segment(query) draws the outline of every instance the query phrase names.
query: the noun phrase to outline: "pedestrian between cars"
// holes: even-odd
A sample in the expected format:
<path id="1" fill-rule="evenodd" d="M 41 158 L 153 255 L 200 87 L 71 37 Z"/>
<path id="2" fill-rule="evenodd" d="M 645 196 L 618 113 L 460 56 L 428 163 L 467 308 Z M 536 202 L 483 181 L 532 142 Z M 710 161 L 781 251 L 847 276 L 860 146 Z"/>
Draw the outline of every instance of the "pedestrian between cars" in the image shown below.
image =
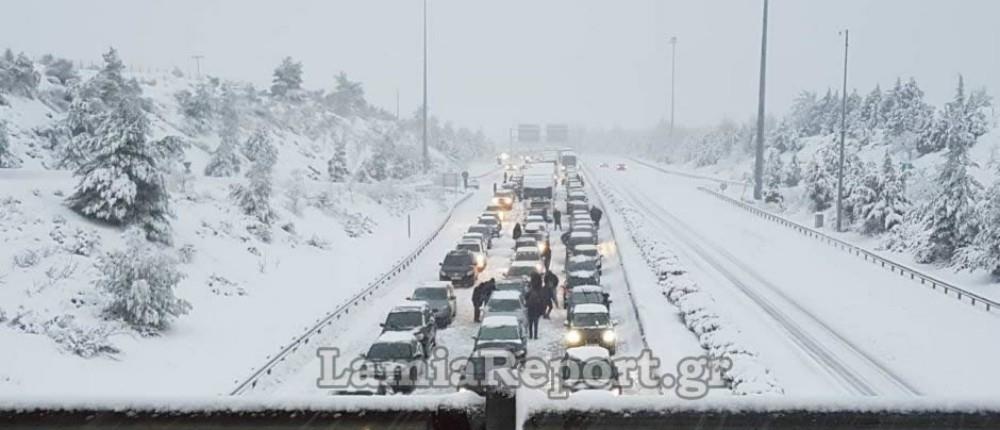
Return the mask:
<path id="1" fill-rule="evenodd" d="M 604 212 L 596 206 L 593 206 L 590 211 L 590 216 L 596 228 L 600 228 L 600 221 Z"/>
<path id="2" fill-rule="evenodd" d="M 520 223 L 519 222 L 515 224 L 515 225 L 512 232 L 512 236 L 515 241 L 521 237 L 522 233 L 522 228 Z"/>
<path id="3" fill-rule="evenodd" d="M 557 230 L 561 230 L 561 213 L 557 208 L 553 208 L 554 229 Z"/>
<path id="4" fill-rule="evenodd" d="M 480 283 L 473 289 L 472 300 L 474 308 L 474 322 L 480 322 L 481 318 L 481 309 L 484 304 L 488 302 L 489 299 L 496 287 L 495 279 L 491 278 L 490 280 Z"/>

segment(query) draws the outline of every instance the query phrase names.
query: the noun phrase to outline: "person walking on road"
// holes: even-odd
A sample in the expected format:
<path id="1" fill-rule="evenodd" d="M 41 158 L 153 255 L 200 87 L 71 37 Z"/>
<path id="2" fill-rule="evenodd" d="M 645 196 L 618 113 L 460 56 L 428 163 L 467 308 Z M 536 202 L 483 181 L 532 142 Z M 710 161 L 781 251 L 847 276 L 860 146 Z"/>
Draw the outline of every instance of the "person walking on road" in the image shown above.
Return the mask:
<path id="1" fill-rule="evenodd" d="M 545 293 L 542 286 L 542 280 L 540 275 L 536 273 L 531 275 L 531 287 L 526 296 L 529 339 L 538 339 L 538 330 L 539 320 L 545 311 L 546 303 Z"/>
<path id="2" fill-rule="evenodd" d="M 513 226 L 512 236 L 515 241 L 521 237 L 522 233 L 522 230 L 520 222 L 516 223 L 514 227 Z"/>
<path id="3" fill-rule="evenodd" d="M 557 291 L 559 284 L 559 279 L 552 271 L 546 273 L 544 280 L 544 288 L 547 295 L 547 300 L 544 318 L 549 319 L 551 310 L 558 307 L 557 295 Z"/>
<path id="4" fill-rule="evenodd" d="M 542 252 L 542 257 L 544 266 L 546 271 L 548 271 L 550 266 L 552 256 L 551 251 L 551 245 L 547 238 L 545 241 L 544 249 Z"/>
<path id="5" fill-rule="evenodd" d="M 600 228 L 600 221 L 603 215 L 603 211 L 595 205 L 591 208 L 590 212 L 590 216 L 594 223 L 596 228 Z"/>
<path id="6" fill-rule="evenodd" d="M 553 208 L 554 229 L 557 230 L 562 230 L 561 221 L 561 217 L 562 213 L 556 208 Z"/>

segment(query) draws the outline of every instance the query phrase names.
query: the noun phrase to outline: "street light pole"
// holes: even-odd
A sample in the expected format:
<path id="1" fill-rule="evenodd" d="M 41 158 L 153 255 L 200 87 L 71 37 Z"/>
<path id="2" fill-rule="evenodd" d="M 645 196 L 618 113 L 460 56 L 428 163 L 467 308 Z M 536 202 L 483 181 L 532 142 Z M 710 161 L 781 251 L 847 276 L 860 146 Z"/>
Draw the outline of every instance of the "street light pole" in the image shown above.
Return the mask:
<path id="1" fill-rule="evenodd" d="M 194 60 L 196 64 L 196 77 L 200 79 L 201 77 L 200 64 L 201 60 L 205 57 L 202 55 L 193 55 L 192 57 Z"/>
<path id="2" fill-rule="evenodd" d="M 766 49 L 767 38 L 768 0 L 764 0 L 763 7 L 763 17 L 762 34 L 760 66 L 758 111 L 757 120 L 756 153 L 754 171 L 754 199 L 759 201 L 762 197 L 763 183 L 764 130 L 765 100 Z"/>
<path id="3" fill-rule="evenodd" d="M 836 229 L 838 232 L 842 231 L 842 208 L 843 192 L 845 151 L 847 103 L 847 85 L 849 34 L 849 30 L 845 29 L 843 32 L 844 36 L 844 58 L 843 83 L 841 96 L 842 102 L 840 143 L 839 148 L 838 180 L 837 187 L 837 193 L 836 210 L 837 214 Z"/>
<path id="4" fill-rule="evenodd" d="M 670 122 L 669 137 L 672 142 L 674 134 L 675 104 L 675 72 L 676 48 L 677 40 L 676 36 L 670 37 L 670 43 L 672 47 L 671 60 L 671 89 L 670 112 Z"/>
<path id="5" fill-rule="evenodd" d="M 425 171 L 430 171 L 430 166 L 428 143 L 428 134 L 427 127 L 428 113 L 427 90 L 427 0 L 423 0 L 423 97 L 422 120 L 422 147 L 423 163 Z"/>

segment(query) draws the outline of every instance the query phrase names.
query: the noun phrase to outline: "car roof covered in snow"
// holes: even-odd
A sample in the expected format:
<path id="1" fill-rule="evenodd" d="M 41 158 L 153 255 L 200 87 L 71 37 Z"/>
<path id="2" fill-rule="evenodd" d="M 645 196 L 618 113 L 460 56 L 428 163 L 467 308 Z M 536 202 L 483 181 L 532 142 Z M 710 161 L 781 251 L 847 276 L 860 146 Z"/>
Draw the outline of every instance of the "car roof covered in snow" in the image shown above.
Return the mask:
<path id="1" fill-rule="evenodd" d="M 464 238 L 458 243 L 463 244 L 470 244 L 482 247 L 482 243 L 481 240 L 472 238 Z"/>
<path id="2" fill-rule="evenodd" d="M 452 286 L 451 282 L 447 281 L 423 281 L 418 284 L 416 288 L 434 288 L 447 289 Z"/>
<path id="3" fill-rule="evenodd" d="M 594 313 L 605 313 L 605 314 L 609 312 L 607 307 L 603 305 L 599 304 L 581 304 L 573 307 L 573 314 Z"/>
<path id="4" fill-rule="evenodd" d="M 483 224 L 476 223 L 478 224 L 474 224 L 469 227 L 469 232 L 473 229 L 482 229 L 486 230 L 491 229 L 493 228 L 487 225 Z"/>
<path id="5" fill-rule="evenodd" d="M 570 291 L 574 293 L 577 292 L 595 292 L 604 293 L 605 291 L 603 287 L 599 285 L 585 284 L 587 285 L 578 285 L 571 288 Z"/>
<path id="6" fill-rule="evenodd" d="M 570 235 L 570 237 L 576 238 L 593 237 L 592 233 L 588 231 L 572 231 Z"/>
<path id="7" fill-rule="evenodd" d="M 577 251 L 596 250 L 598 249 L 596 245 L 590 244 L 579 244 L 574 247 Z"/>
<path id="8" fill-rule="evenodd" d="M 545 229 L 545 225 L 544 223 L 534 222 L 530 222 L 525 225 L 524 230 L 527 231 L 529 230 L 534 231 L 541 231 Z"/>
<path id="9" fill-rule="evenodd" d="M 517 318 L 518 317 L 507 315 L 492 315 L 484 318 L 480 326 L 494 327 L 511 326 L 518 326 L 520 323 Z"/>
<path id="10" fill-rule="evenodd" d="M 490 296 L 491 301 L 495 299 L 504 300 L 518 300 L 521 298 L 521 294 L 518 291 L 502 290 L 493 292 Z"/>
<path id="11" fill-rule="evenodd" d="M 594 257 L 583 255 L 574 255 L 569 258 L 569 263 L 580 263 L 594 261 Z M 590 246 L 592 247 L 595 245 L 577 245 L 576 249 L 577 248 L 582 248 L 586 246 Z"/>
<path id="12" fill-rule="evenodd" d="M 606 360 L 610 358 L 610 353 L 606 348 L 599 346 L 588 345 L 576 347 L 568 348 L 565 351 L 566 356 L 576 360 L 585 362 L 591 360 Z"/>
<path id="13" fill-rule="evenodd" d="M 517 249 L 516 254 L 519 253 L 540 253 L 539 247 L 535 246 L 522 246 Z"/>
<path id="14" fill-rule="evenodd" d="M 516 243 L 527 243 L 529 242 L 537 244 L 537 239 L 533 237 L 527 236 L 522 236 L 516 240 Z"/>
<path id="15" fill-rule="evenodd" d="M 475 357 L 484 357 L 488 358 L 495 357 L 502 357 L 507 358 L 512 360 L 515 358 L 513 353 L 509 350 L 505 348 L 500 348 L 494 347 L 492 348 L 483 348 L 475 350 L 470 354 L 470 358 Z"/>
<path id="16" fill-rule="evenodd" d="M 537 267 L 538 262 L 536 261 L 527 261 L 524 260 L 520 261 L 515 261 L 511 263 L 511 267 Z"/>
<path id="17" fill-rule="evenodd" d="M 419 301 L 408 301 L 392 307 L 390 312 L 404 312 L 423 311 L 429 309 L 429 305 L 425 302 Z"/>
<path id="18" fill-rule="evenodd" d="M 412 332 L 400 331 L 388 331 L 381 334 L 377 339 L 375 343 L 411 343 L 415 340 L 415 336 Z"/>

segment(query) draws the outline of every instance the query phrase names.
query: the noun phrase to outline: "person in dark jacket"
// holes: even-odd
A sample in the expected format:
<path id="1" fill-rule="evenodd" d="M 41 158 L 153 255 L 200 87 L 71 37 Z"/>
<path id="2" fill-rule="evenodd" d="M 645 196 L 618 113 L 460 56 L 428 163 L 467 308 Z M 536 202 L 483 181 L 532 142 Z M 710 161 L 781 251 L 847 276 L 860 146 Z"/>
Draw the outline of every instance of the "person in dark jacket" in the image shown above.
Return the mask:
<path id="1" fill-rule="evenodd" d="M 527 308 L 529 338 L 534 339 L 538 339 L 538 328 L 539 320 L 545 311 L 546 303 L 546 294 L 543 288 L 541 276 L 536 273 L 531 275 L 531 287 L 525 297 Z"/>
<path id="2" fill-rule="evenodd" d="M 557 208 L 553 208 L 554 229 L 558 230 L 562 230 L 561 223 L 561 214 L 562 214 Z"/>
<path id="3" fill-rule="evenodd" d="M 590 216 L 594 223 L 596 228 L 600 228 L 600 221 L 604 212 L 596 206 L 592 206 L 590 212 Z"/>
<path id="4" fill-rule="evenodd" d="M 495 279 L 491 278 L 490 280 L 479 284 L 473 289 L 472 300 L 474 308 L 474 322 L 480 322 L 481 318 L 481 309 L 488 301 L 495 288 Z"/>
<path id="5" fill-rule="evenodd" d="M 583 176 L 578 174 L 577 178 L 579 179 L 580 183 L 581 186 L 585 186 L 585 184 Z"/>
<path id="6" fill-rule="evenodd" d="M 512 236 L 515 241 L 521 237 L 522 233 L 522 229 L 520 223 L 516 223 L 514 227 L 512 232 Z"/>
<path id="7" fill-rule="evenodd" d="M 557 291 L 559 284 L 559 279 L 552 271 L 546 273 L 544 280 L 544 287 L 549 299 L 546 304 L 545 314 L 544 317 L 548 320 L 551 311 L 553 308 L 558 307 L 557 296 Z"/>

